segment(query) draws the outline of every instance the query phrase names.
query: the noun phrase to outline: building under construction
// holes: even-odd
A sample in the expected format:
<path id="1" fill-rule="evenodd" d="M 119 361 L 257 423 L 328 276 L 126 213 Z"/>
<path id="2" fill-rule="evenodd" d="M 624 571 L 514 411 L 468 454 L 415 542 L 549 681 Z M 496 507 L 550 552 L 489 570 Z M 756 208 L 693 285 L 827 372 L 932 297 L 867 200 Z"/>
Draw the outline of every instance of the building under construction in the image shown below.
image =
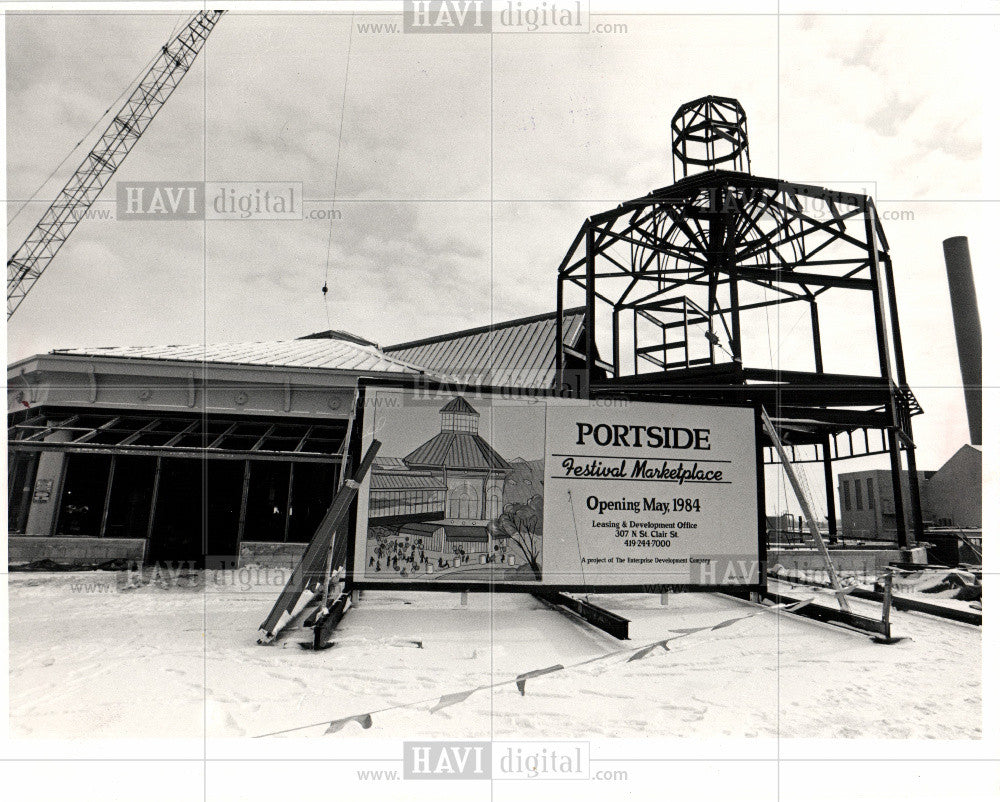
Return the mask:
<path id="1" fill-rule="evenodd" d="M 345 333 L 328 331 L 292 341 L 210 346 L 125 347 L 59 350 L 16 362 L 8 367 L 8 411 L 10 560 L 97 564 L 112 560 L 232 564 L 241 555 L 296 554 L 310 538 L 340 482 L 359 377 L 431 378 L 458 384 L 501 384 L 545 392 L 554 386 L 557 328 L 573 350 L 582 349 L 583 310 L 565 310 L 561 327 L 551 313 L 382 348 Z"/>
<path id="2" fill-rule="evenodd" d="M 763 404 L 795 461 L 822 463 L 830 536 L 837 537 L 833 462 L 857 456 L 888 455 L 894 508 L 912 512 L 895 520 L 898 547 L 912 547 L 921 534 L 921 506 L 910 420 L 921 409 L 907 385 L 890 250 L 871 197 L 752 175 L 746 114 L 735 99 L 708 96 L 681 106 L 671 125 L 675 183 L 587 218 L 555 271 L 557 311 L 384 348 L 344 332 L 324 332 L 292 341 L 235 345 L 139 347 L 58 350 L 17 362 L 8 368 L 10 560 L 97 563 L 113 559 L 233 563 L 240 555 L 278 552 L 309 539 L 340 480 L 357 381 L 363 377 L 426 377 L 434 380 L 665 400 Z M 810 322 L 807 335 L 781 347 L 789 357 L 773 365 L 760 336 L 773 309 L 802 309 Z M 868 342 L 836 336 L 845 310 L 870 321 Z M 825 366 L 845 362 L 868 370 L 836 373 Z"/>

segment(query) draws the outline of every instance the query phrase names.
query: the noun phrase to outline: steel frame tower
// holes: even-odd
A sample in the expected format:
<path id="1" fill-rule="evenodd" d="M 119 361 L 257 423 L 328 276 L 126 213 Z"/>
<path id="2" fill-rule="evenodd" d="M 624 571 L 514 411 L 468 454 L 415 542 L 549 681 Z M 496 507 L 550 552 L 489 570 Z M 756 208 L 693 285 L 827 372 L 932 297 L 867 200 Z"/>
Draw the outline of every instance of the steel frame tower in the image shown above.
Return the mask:
<path id="1" fill-rule="evenodd" d="M 761 402 L 775 424 L 794 461 L 823 463 L 830 536 L 836 538 L 833 461 L 878 453 L 890 456 L 897 537 L 900 548 L 912 547 L 922 534 L 922 514 L 910 417 L 922 411 L 906 381 L 892 264 L 885 234 L 871 197 L 750 175 L 746 115 L 735 99 L 708 97 L 682 105 L 672 125 L 676 183 L 586 219 L 557 271 L 558 324 L 571 295 L 584 295 L 586 350 L 571 349 L 557 331 L 557 369 L 562 373 L 570 356 L 586 361 L 581 393 L 623 393 L 639 399 Z M 811 362 L 805 369 L 783 370 L 780 344 L 775 367 L 759 348 L 761 312 L 797 306 L 811 321 L 811 333 L 794 344 Z M 871 343 L 840 336 L 845 292 L 853 315 L 874 329 L 873 371 L 837 373 L 824 370 L 824 357 L 836 356 L 842 365 Z M 819 315 L 830 294 L 841 296 L 832 314 Z M 905 519 L 904 492 L 908 492 L 912 526 Z M 599 342 L 609 346 L 610 359 L 599 357 Z M 770 448 L 766 461 L 778 462 Z"/>

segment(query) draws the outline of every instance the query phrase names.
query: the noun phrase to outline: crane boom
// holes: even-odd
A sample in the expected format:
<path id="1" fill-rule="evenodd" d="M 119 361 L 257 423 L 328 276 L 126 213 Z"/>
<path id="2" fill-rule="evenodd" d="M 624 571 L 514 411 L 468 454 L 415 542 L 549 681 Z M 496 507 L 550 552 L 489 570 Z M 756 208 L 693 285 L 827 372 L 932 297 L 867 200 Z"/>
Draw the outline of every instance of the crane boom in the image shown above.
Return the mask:
<path id="1" fill-rule="evenodd" d="M 101 192 L 192 65 L 224 11 L 202 11 L 193 16 L 183 29 L 163 47 L 151 66 L 113 118 L 105 131 L 7 264 L 7 319 L 11 317 Z"/>

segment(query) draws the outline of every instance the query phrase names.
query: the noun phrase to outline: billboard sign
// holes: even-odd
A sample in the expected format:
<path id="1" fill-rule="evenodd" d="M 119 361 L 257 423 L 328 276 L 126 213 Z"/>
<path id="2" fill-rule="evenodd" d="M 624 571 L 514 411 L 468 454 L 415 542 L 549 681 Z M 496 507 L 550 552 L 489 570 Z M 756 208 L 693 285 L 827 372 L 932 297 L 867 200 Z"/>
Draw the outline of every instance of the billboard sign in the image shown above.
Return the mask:
<path id="1" fill-rule="evenodd" d="M 760 586 L 763 549 L 761 451 L 754 407 L 637 402 L 621 399 L 578 400 L 555 397 L 523 397 L 482 389 L 450 391 L 440 387 L 402 387 L 379 382 L 363 385 L 359 404 L 356 448 L 364 450 L 375 437 L 382 443 L 376 463 L 359 490 L 351 566 L 352 583 L 360 587 L 416 586 L 444 590 L 463 588 L 601 590 L 711 589 Z"/>

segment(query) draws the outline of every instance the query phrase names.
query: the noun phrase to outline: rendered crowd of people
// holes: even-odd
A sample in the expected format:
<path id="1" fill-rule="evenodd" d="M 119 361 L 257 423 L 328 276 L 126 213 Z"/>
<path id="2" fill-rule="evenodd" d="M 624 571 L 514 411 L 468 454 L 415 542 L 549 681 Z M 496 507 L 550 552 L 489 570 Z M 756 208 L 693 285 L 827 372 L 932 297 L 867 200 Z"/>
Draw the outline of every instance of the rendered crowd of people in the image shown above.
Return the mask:
<path id="1" fill-rule="evenodd" d="M 439 570 L 455 567 L 455 559 L 461 565 L 478 564 L 481 557 L 477 554 L 467 552 L 462 546 L 452 546 L 452 557 L 438 556 L 436 560 L 432 556 L 428 556 L 422 539 L 405 537 L 401 538 L 380 534 L 375 536 L 375 543 L 369 555 L 368 569 L 375 573 L 390 571 L 403 577 L 426 573 L 428 564 Z M 506 549 L 499 544 L 495 544 L 493 553 L 486 555 L 486 563 L 504 564 Z"/>

